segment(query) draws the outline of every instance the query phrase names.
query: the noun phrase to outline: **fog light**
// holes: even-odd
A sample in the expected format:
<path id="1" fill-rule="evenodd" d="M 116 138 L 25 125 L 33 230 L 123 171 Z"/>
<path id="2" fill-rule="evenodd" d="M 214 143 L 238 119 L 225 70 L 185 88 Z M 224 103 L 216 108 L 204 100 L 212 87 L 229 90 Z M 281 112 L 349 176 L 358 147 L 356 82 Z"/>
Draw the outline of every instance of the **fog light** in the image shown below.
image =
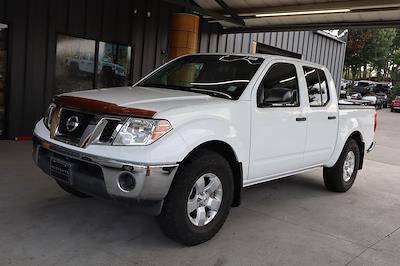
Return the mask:
<path id="1" fill-rule="evenodd" d="M 121 190 L 125 192 L 129 192 L 133 190 L 135 188 L 136 184 L 136 182 L 133 174 L 129 172 L 122 172 L 120 175 L 118 180 L 118 184 Z"/>

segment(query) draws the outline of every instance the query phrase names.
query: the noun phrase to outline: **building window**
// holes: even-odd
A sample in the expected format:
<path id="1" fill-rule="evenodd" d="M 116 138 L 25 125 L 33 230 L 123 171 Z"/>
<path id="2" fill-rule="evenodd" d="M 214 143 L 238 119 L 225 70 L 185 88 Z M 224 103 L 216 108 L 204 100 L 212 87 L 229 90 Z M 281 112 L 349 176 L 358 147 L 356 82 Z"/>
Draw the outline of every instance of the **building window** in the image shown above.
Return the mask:
<path id="1" fill-rule="evenodd" d="M 96 83 L 96 87 L 100 88 L 109 87 L 127 86 L 129 82 L 131 58 L 131 47 L 123 45 L 114 44 L 110 43 L 101 42 L 99 43 L 98 64 L 98 71 Z"/>
<path id="2" fill-rule="evenodd" d="M 5 101 L 6 86 L 7 66 L 7 32 L 8 26 L 0 23 L 0 139 L 4 138 L 5 137 L 5 133 L 6 127 L 5 129 L 6 118 L 5 111 L 6 113 L 5 106 L 6 102 Z"/>
<path id="3" fill-rule="evenodd" d="M 93 88 L 93 83 L 95 64 L 95 51 L 96 43 L 95 41 L 63 35 L 59 35 L 57 39 L 56 70 L 56 87 L 55 94 L 67 92 L 84 90 Z"/>
<path id="4" fill-rule="evenodd" d="M 58 35 L 57 42 L 56 67 L 56 87 L 55 94 L 99 88 L 125 86 L 129 85 L 131 80 L 130 75 L 131 71 L 131 56 L 132 50 L 130 46 L 115 44 L 63 35 Z"/>

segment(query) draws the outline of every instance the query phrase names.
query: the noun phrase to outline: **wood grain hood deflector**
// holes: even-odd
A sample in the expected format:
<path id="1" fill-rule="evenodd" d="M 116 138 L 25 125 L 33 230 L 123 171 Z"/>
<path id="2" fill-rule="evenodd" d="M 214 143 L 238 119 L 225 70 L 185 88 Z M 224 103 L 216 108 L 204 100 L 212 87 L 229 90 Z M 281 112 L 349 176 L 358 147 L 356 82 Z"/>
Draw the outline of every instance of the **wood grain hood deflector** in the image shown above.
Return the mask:
<path id="1" fill-rule="evenodd" d="M 153 118 L 156 113 L 155 111 L 143 109 L 135 108 L 120 106 L 116 104 L 90 99 L 73 96 L 56 96 L 54 100 L 55 104 L 59 107 L 67 107 L 78 110 L 95 113 L 110 114 L 114 115 L 127 116 L 142 118 Z"/>

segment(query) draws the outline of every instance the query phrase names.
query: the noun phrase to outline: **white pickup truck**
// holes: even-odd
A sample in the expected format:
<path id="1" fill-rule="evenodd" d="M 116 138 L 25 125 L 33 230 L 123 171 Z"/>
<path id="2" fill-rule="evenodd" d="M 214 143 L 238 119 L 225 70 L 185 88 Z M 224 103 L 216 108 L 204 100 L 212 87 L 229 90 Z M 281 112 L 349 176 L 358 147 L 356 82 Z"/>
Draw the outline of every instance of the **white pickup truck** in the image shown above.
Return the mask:
<path id="1" fill-rule="evenodd" d="M 75 92 L 56 96 L 45 117 L 37 123 L 34 133 L 33 158 L 37 165 L 47 174 L 53 177 L 64 190 L 79 197 L 96 196 L 108 198 L 139 207 L 157 216 L 162 231 L 169 237 L 186 245 L 194 245 L 207 241 L 217 233 L 227 217 L 231 207 L 240 205 L 243 187 L 284 177 L 319 167 L 324 167 L 323 176 L 326 187 L 331 191 L 345 192 L 354 184 L 358 169 L 362 169 L 364 154 L 373 149 L 376 124 L 376 114 L 373 107 L 350 105 L 339 106 L 335 86 L 330 74 L 324 66 L 290 58 L 266 55 L 197 54 L 178 58 L 152 72 L 132 87 L 125 87 Z"/>

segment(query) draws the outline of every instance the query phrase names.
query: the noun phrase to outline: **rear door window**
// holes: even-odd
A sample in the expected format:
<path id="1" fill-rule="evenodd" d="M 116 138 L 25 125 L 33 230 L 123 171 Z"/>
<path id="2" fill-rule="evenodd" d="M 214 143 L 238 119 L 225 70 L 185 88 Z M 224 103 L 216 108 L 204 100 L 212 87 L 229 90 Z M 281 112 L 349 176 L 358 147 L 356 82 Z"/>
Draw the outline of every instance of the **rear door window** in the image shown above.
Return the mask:
<path id="1" fill-rule="evenodd" d="M 328 84 L 324 71 L 320 69 L 317 69 L 320 82 L 321 91 L 322 101 L 322 105 L 326 105 L 329 100 L 329 93 Z"/>
<path id="2" fill-rule="evenodd" d="M 307 86 L 309 98 L 309 103 L 311 107 L 316 107 L 323 106 L 327 104 L 329 100 L 329 90 L 327 81 L 326 76 L 323 70 L 310 67 L 303 67 L 304 74 L 306 79 Z"/>
<path id="3" fill-rule="evenodd" d="M 321 90 L 319 82 L 318 73 L 316 69 L 315 68 L 303 67 L 304 72 L 307 84 L 308 93 L 309 97 L 309 102 L 310 106 L 322 106 Z"/>

